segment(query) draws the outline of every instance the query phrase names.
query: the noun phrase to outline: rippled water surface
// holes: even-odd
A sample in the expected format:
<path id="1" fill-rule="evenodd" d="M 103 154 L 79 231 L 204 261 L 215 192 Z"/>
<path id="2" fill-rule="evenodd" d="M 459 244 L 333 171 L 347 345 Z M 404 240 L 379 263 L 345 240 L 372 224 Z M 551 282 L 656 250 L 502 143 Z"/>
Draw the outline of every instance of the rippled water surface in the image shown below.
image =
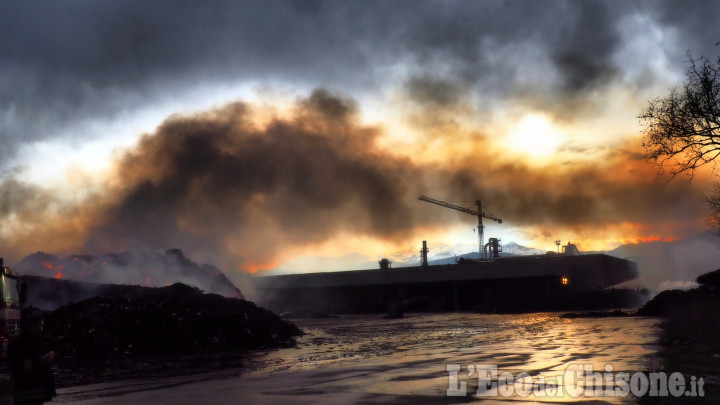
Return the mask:
<path id="1" fill-rule="evenodd" d="M 298 348 L 275 351 L 254 360 L 253 365 L 257 370 L 250 373 L 248 377 L 273 376 L 281 380 L 286 375 L 291 382 L 294 375 L 310 377 L 306 384 L 290 385 L 277 393 L 300 394 L 312 388 L 313 392 L 342 390 L 367 393 L 397 395 L 444 396 L 449 386 L 447 364 L 461 365 L 460 381 L 467 381 L 468 397 L 472 397 L 477 387 L 477 378 L 467 378 L 467 365 L 497 365 L 499 375 L 506 371 L 515 374 L 526 372 L 538 380 L 542 377 L 548 380 L 563 374 L 569 364 L 593 365 L 595 370 L 605 371 L 605 366 L 611 365 L 614 372 L 647 370 L 656 350 L 657 319 L 647 318 L 562 319 L 556 314 L 492 315 L 454 313 L 449 314 L 419 314 L 396 320 L 383 319 L 377 316 L 345 316 L 337 319 L 303 320 L 296 322 L 307 334 L 298 341 Z M 630 398 L 603 398 L 606 403 L 635 402 Z M 564 402 L 574 398 L 559 398 Z"/>
<path id="2" fill-rule="evenodd" d="M 648 318 L 563 319 L 556 314 L 490 315 L 464 313 L 445 314 L 411 314 L 402 319 L 389 320 L 377 315 L 343 316 L 339 318 L 295 321 L 307 333 L 298 340 L 297 347 L 251 355 L 239 376 L 226 373 L 203 377 L 201 381 L 192 382 L 192 378 L 159 382 L 125 382 L 67 389 L 61 399 L 66 402 L 133 404 L 151 401 L 155 403 L 393 403 L 462 403 L 478 401 L 485 403 L 532 403 L 589 401 L 584 397 L 576 398 L 565 396 L 551 398 L 514 395 L 509 397 L 495 396 L 489 398 L 476 396 L 477 376 L 468 377 L 468 365 L 496 365 L 499 374 L 528 372 L 534 381 L 550 381 L 562 375 L 570 364 L 593 365 L 596 370 L 605 371 L 604 366 L 611 365 L 614 372 L 632 372 L 648 369 L 656 349 L 658 319 Z M 447 397 L 446 390 L 450 387 L 448 365 L 459 365 L 458 382 L 466 382 L 467 396 Z M 591 398 L 591 403 L 635 403 L 633 396 Z"/>

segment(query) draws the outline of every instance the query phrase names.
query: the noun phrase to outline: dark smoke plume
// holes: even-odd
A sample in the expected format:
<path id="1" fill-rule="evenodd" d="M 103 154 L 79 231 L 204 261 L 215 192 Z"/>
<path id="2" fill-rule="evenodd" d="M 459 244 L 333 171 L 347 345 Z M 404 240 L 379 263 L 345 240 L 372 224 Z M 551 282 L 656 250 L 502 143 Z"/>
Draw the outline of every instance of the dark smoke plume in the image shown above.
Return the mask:
<path id="1" fill-rule="evenodd" d="M 209 253 L 217 257 L 235 256 L 243 260 L 233 265 L 258 265 L 294 246 L 325 241 L 340 230 L 391 239 L 396 238 L 413 228 L 414 218 L 406 197 L 416 192 L 410 179 L 419 178 L 419 170 L 408 160 L 396 157 L 376 148 L 377 130 L 358 125 L 355 103 L 319 90 L 298 104 L 294 119 L 277 119 L 262 128 L 254 124 L 251 105 L 235 103 L 214 111 L 170 119 L 160 126 L 155 134 L 145 136 L 137 147 L 121 159 L 117 173 L 120 185 L 117 202 L 88 234 L 86 249 L 90 251 L 107 251 L 133 247 L 158 248 L 181 246 L 192 257 Z"/>
<path id="2" fill-rule="evenodd" d="M 383 128 L 361 125 L 356 102 L 319 89 L 306 99 L 299 100 L 291 113 L 260 121 L 257 106 L 239 102 L 206 112 L 171 117 L 119 159 L 106 189 L 77 204 L 61 205 L 48 192 L 5 179 L 0 204 L 4 218 L 20 215 L 27 220 L 24 232 L 1 236 L 4 243 L 11 245 L 19 256 L 36 251 L 97 254 L 135 249 L 161 251 L 178 247 L 196 261 L 215 264 L 224 270 L 270 268 L 292 257 L 294 249 L 320 244 L 348 234 L 408 244 L 425 236 L 417 234 L 463 221 L 471 228 L 474 220 L 463 214 L 417 201 L 418 193 L 445 200 L 483 200 L 486 206 L 505 221 L 503 226 L 516 227 L 530 237 L 555 240 L 560 232 L 571 231 L 589 238 L 602 238 L 607 230 L 630 224 L 627 234 L 677 236 L 667 234 L 704 218 L 700 180 L 693 183 L 658 181 L 652 166 L 648 166 L 631 147 L 608 153 L 604 163 L 571 163 L 554 167 L 537 167 L 490 152 L 489 137 L 475 136 L 476 145 L 462 154 L 448 154 L 441 164 L 422 163 L 380 148 L 377 143 Z M 9 189 L 22 193 L 23 205 Z M 439 156 L 444 156 L 442 147 L 435 148 Z M 443 140 L 452 143 L 452 133 Z"/>

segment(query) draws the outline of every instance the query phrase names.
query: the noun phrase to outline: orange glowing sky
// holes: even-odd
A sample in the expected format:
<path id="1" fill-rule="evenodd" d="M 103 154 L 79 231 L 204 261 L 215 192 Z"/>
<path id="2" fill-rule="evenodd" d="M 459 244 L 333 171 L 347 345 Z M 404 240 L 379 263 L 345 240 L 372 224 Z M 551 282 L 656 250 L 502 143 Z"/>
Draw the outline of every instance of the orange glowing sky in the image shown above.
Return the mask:
<path id="1" fill-rule="evenodd" d="M 1 45 L 0 102 L 0 133 L 3 149 L 0 183 L 0 242 L 10 263 L 31 252 L 98 253 L 128 249 L 181 249 L 194 259 L 238 271 L 323 269 L 323 259 L 332 258 L 332 268 L 353 268 L 386 256 L 399 257 L 415 253 L 424 239 L 432 246 L 453 246 L 457 255 L 477 248 L 474 217 L 417 201 L 418 193 L 447 201 L 482 201 L 504 224 L 486 223 L 485 236 L 555 251 L 555 240 L 576 243 L 581 250 L 609 250 L 622 244 L 682 239 L 706 229 L 707 209 L 703 200 L 716 176 L 709 168 L 698 171 L 692 182 L 657 175 L 657 168 L 645 162 L 638 115 L 648 102 L 682 83 L 686 49 L 712 56 L 717 38 L 697 27 L 714 26 L 719 18 L 717 10 L 640 2 L 418 2 L 408 7 L 396 2 L 380 2 L 371 7 L 342 2 L 276 6 L 219 2 L 217 11 L 196 3 L 170 13 L 150 5 L 120 6 L 111 11 L 94 4 L 70 4 L 64 18 L 56 18 L 58 5 L 0 6 L 0 34 L 12 40 Z M 42 29 L 31 33 L 21 17 L 33 14 Z M 132 27 L 155 26 L 155 31 L 138 33 Z M 208 15 L 208 21 L 198 22 L 193 15 Z"/>

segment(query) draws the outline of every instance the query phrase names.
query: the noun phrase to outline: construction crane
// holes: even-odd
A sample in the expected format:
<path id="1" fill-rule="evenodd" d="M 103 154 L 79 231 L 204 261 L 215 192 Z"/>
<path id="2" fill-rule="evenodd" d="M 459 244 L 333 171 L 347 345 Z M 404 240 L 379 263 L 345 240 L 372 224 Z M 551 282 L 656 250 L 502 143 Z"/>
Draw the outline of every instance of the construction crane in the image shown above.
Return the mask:
<path id="1" fill-rule="evenodd" d="M 478 227 L 479 255 L 482 260 L 486 259 L 484 251 L 484 226 L 482 220 L 484 218 L 495 221 L 500 224 L 502 223 L 502 219 L 497 218 L 490 215 L 486 215 L 482 209 L 482 204 L 480 200 L 476 200 L 477 210 L 476 210 L 455 205 L 448 202 L 437 200 L 426 196 L 420 195 L 417 199 L 444 207 L 467 213 L 478 217 Z"/>

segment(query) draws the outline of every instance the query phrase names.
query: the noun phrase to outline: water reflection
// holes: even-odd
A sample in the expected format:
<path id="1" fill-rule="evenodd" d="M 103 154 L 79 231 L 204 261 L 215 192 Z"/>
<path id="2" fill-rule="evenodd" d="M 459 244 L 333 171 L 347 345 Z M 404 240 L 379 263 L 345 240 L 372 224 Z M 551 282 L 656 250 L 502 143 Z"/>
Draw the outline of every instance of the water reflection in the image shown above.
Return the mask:
<path id="1" fill-rule="evenodd" d="M 452 313 L 452 314 L 410 315 L 403 319 L 387 320 L 374 315 L 346 316 L 337 319 L 303 320 L 296 322 L 307 334 L 299 340 L 298 348 L 274 351 L 253 360 L 253 372 L 246 378 L 261 381 L 270 377 L 282 380 L 284 391 L 274 393 L 293 395 L 300 389 L 311 389 L 318 394 L 332 392 L 349 392 L 383 395 L 445 398 L 448 387 L 448 364 L 460 366 L 459 381 L 465 381 L 470 400 L 478 387 L 477 374 L 468 375 L 468 366 L 496 365 L 499 375 L 506 372 L 516 375 L 526 373 L 535 381 L 557 381 L 570 364 L 590 365 L 602 373 L 609 364 L 613 372 L 632 372 L 648 369 L 648 363 L 656 351 L 658 319 L 645 318 L 563 319 L 555 314 L 494 315 Z M 531 396 L 523 400 L 532 402 L 575 401 L 588 399 L 571 397 L 539 398 Z M 613 397 L 597 398 L 602 403 L 635 403 L 634 397 Z M 492 398 L 498 401 L 523 399 L 515 395 L 510 398 Z"/>

